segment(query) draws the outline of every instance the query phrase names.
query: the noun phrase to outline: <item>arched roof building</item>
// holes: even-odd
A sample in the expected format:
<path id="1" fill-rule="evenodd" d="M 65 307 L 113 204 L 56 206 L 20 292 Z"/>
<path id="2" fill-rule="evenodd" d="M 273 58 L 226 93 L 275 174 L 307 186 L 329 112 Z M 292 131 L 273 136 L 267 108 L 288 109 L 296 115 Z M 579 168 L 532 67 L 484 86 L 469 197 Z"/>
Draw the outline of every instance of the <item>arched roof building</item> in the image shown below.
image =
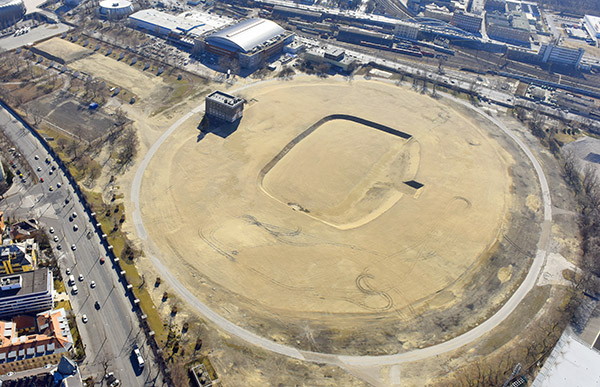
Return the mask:
<path id="1" fill-rule="evenodd" d="M 205 39 L 207 43 L 229 49 L 232 51 L 237 51 L 247 53 L 252 51 L 259 46 L 283 34 L 285 30 L 274 22 L 266 19 L 252 18 L 230 26 L 212 34 Z"/>
<path id="2" fill-rule="evenodd" d="M 22 18 L 26 14 L 26 9 L 23 0 L 0 0 L 0 28 L 5 28 L 15 23 Z"/>
<path id="3" fill-rule="evenodd" d="M 116 19 L 125 17 L 134 12 L 133 6 L 131 2 L 127 0 L 104 0 L 99 3 L 99 7 L 98 12 L 101 17 L 108 19 Z"/>
<path id="4" fill-rule="evenodd" d="M 226 27 L 220 30 L 196 40 L 194 48 L 195 52 L 204 52 L 233 60 L 238 59 L 240 67 L 250 69 L 258 68 L 262 63 L 270 57 L 282 52 L 284 46 L 293 40 L 294 34 L 286 30 L 274 22 L 266 19 L 256 18 L 251 18 Z"/>

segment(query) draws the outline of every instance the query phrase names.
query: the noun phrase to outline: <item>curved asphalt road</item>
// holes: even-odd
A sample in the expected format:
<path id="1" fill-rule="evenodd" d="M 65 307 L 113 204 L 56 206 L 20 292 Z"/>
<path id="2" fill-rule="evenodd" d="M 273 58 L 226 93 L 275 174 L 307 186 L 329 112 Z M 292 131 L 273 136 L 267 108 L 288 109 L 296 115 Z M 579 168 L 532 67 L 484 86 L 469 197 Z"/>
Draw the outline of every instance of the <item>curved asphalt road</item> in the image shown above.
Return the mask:
<path id="1" fill-rule="evenodd" d="M 490 318 L 471 330 L 446 342 L 424 348 L 391 355 L 373 356 L 349 356 L 314 352 L 299 350 L 293 347 L 277 343 L 247 330 L 222 317 L 197 298 L 182 284 L 156 256 L 146 252 L 163 277 L 180 295 L 188 303 L 204 316 L 226 332 L 271 352 L 302 360 L 320 363 L 351 366 L 373 367 L 391 365 L 415 361 L 442 354 L 459 348 L 476 340 L 496 327 L 510 315 L 534 286 L 546 260 L 552 220 L 551 199 L 548 183 L 540 164 L 526 144 L 501 122 L 495 118 L 489 116 L 479 109 L 464 101 L 448 95 L 448 98 L 478 113 L 494 124 L 517 144 L 534 166 L 541 187 L 544 212 L 544 220 L 535 258 L 525 279 L 507 302 Z M 134 206 L 133 219 L 138 236 L 146 242 L 148 246 L 153 247 L 144 227 L 139 206 L 141 185 L 145 170 L 157 151 L 167 138 L 182 124 L 194 114 L 202 112 L 205 106 L 200 105 L 171 125 L 150 148 L 136 171 L 131 190 L 131 200 Z M 236 93 L 257 83 L 254 83 L 232 91 Z"/>

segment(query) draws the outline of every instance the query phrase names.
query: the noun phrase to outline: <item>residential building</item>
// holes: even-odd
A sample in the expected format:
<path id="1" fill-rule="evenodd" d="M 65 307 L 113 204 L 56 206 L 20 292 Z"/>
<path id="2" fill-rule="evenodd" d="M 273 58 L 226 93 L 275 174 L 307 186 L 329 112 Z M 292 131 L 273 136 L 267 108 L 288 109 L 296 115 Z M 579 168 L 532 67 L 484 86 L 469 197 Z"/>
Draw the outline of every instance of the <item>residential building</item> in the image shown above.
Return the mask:
<path id="1" fill-rule="evenodd" d="M 53 276 L 49 269 L 44 268 L 32 271 L 0 276 L 0 317 L 6 317 L 15 316 L 15 315 L 42 311 L 51 309 L 53 305 Z"/>
<path id="2" fill-rule="evenodd" d="M 37 245 L 33 239 L 28 239 L 23 242 L 0 245 L 0 275 L 7 274 L 12 274 L 18 272 L 30 271 L 35 268 L 37 259 Z"/>
<path id="3" fill-rule="evenodd" d="M 454 12 L 450 24 L 451 24 L 465 31 L 475 33 L 479 33 L 481 29 L 482 17 L 477 15 L 460 12 Z"/>
<path id="4" fill-rule="evenodd" d="M 0 321 L 0 363 L 8 363 L 21 360 L 66 352 L 72 348 L 73 344 L 73 340 L 70 330 L 65 310 L 61 309 L 40 313 L 35 316 L 19 316 L 12 319 L 12 321 Z"/>
<path id="5" fill-rule="evenodd" d="M 12 225 L 10 227 L 9 235 L 12 240 L 17 241 L 21 241 L 33 238 L 39 230 L 38 222 L 34 219 L 30 219 L 28 220 L 19 222 Z"/>
<path id="6" fill-rule="evenodd" d="M 244 99 L 227 94 L 220 91 L 215 91 L 206 97 L 205 102 L 205 111 L 207 115 L 228 122 L 234 122 L 242 118 L 243 113 Z"/>

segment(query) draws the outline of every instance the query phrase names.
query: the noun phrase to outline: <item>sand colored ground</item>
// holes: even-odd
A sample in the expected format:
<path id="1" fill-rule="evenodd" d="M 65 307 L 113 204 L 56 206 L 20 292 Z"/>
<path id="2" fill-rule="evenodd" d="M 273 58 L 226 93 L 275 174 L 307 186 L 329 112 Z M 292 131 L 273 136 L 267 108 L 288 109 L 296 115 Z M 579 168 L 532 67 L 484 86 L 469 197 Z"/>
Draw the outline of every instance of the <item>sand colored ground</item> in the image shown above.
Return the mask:
<path id="1" fill-rule="evenodd" d="M 79 45 L 57 37 L 51 39 L 38 44 L 34 47 L 49 54 L 62 59 L 67 63 L 71 62 L 84 57 L 92 53 L 92 51 Z"/>
<path id="2" fill-rule="evenodd" d="M 87 73 L 103 79 L 108 82 L 128 90 L 141 98 L 146 98 L 156 91 L 166 87 L 165 82 L 159 77 L 152 73 L 142 71 L 121 61 L 116 60 L 101 54 L 96 53 L 92 55 L 76 61 L 70 64 L 73 69 Z"/>
<path id="3" fill-rule="evenodd" d="M 188 127 L 177 130 L 160 149 L 147 170 L 142 188 L 141 209 L 146 229 L 162 257 L 197 296 L 210 304 L 209 297 L 196 278 L 205 278 L 255 307 L 255 311 L 269 315 L 280 312 L 299 313 L 309 319 L 317 319 L 322 314 L 351 313 L 356 316 L 395 311 L 445 290 L 476 269 L 480 259 L 494 243 L 507 215 L 511 181 L 506 167 L 514 162 L 491 136 L 445 106 L 425 96 L 378 82 L 292 81 L 249 88 L 243 95 L 250 102 L 238 130 L 225 138 L 210 133 L 199 140 L 197 131 Z M 395 128 L 413 136 L 409 141 L 351 122 L 329 121 L 298 143 L 261 179 L 260 171 L 293 139 L 326 115 L 339 113 L 350 114 Z M 415 179 L 424 185 L 418 192 L 406 188 L 405 179 Z"/>

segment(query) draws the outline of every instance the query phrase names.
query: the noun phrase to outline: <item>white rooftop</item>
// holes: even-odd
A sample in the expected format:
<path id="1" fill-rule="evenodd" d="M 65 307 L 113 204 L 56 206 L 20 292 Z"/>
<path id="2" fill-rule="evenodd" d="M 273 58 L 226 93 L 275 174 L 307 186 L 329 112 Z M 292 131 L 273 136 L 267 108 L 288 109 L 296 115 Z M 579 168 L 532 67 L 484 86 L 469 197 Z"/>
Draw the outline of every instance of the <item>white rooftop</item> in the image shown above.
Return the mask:
<path id="1" fill-rule="evenodd" d="M 153 9 L 145 9 L 134 13 L 129 16 L 130 19 L 144 22 L 180 33 L 185 33 L 198 35 L 202 35 L 230 23 L 230 19 L 223 18 L 205 13 L 193 12 L 186 12 L 179 15 L 170 14 Z"/>
<path id="2" fill-rule="evenodd" d="M 571 333 L 565 333 L 561 338 L 557 344 L 532 385 L 534 387 L 553 387 L 558 386 L 581 387 L 596 386 L 600 385 L 600 352 L 581 342 Z"/>
<path id="3" fill-rule="evenodd" d="M 104 0 L 106 1 L 101 1 L 99 4 L 101 8 L 108 9 L 118 9 L 127 8 L 132 6 L 132 2 L 125 0 Z"/>

